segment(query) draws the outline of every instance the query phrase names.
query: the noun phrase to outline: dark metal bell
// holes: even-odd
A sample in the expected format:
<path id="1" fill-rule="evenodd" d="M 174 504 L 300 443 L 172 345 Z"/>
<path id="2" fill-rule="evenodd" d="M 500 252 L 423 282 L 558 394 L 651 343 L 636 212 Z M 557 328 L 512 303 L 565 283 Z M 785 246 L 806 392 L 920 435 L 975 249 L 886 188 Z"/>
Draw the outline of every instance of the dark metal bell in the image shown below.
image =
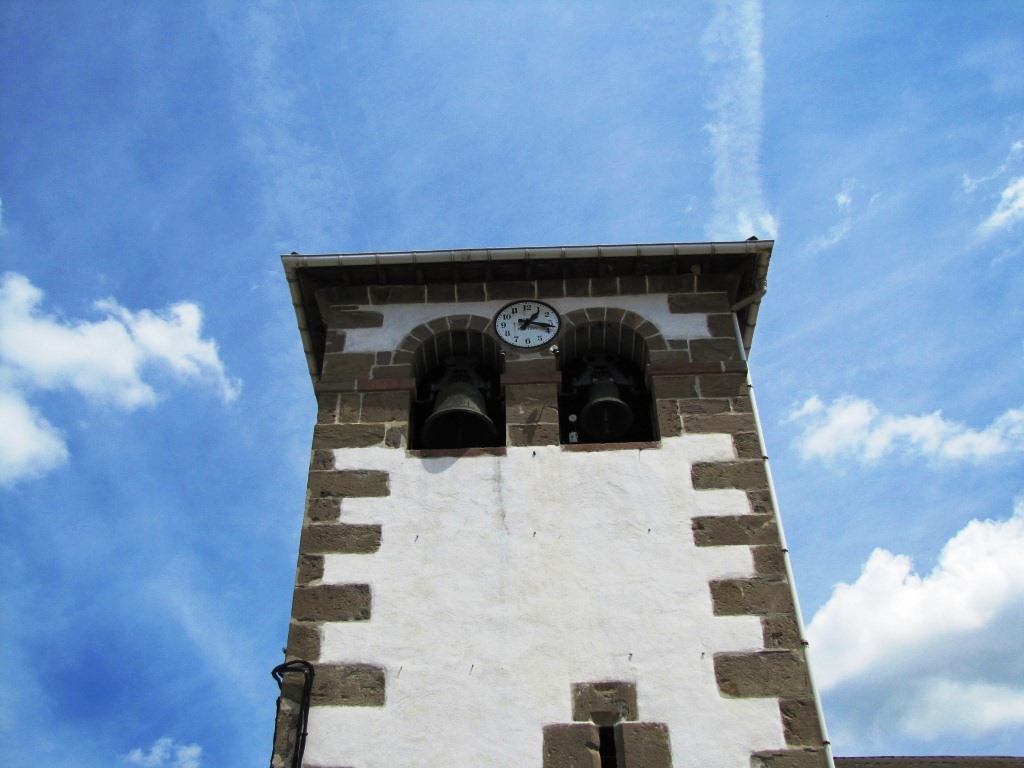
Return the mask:
<path id="1" fill-rule="evenodd" d="M 618 387 L 612 380 L 595 381 L 590 387 L 587 405 L 582 409 L 579 421 L 581 430 L 588 439 L 600 441 L 609 441 L 618 439 L 628 431 L 633 422 L 633 414 L 629 405 L 620 399 Z"/>
<path id="2" fill-rule="evenodd" d="M 493 421 L 487 416 L 484 396 L 476 386 L 466 382 L 453 382 L 443 387 L 438 393 L 434 410 L 424 423 L 424 444 L 430 448 L 456 448 L 485 446 L 492 442 L 496 431 Z"/>

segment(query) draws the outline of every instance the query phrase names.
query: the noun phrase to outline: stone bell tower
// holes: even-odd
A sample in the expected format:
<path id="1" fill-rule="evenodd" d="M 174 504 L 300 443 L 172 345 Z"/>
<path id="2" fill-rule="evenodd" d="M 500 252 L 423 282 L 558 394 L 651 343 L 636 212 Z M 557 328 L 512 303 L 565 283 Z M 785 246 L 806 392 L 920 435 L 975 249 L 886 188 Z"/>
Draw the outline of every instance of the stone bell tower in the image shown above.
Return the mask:
<path id="1" fill-rule="evenodd" d="M 805 657 L 801 626 L 745 364 L 755 326 L 773 242 L 747 242 L 498 249 L 282 257 L 318 405 L 285 664 L 274 671 L 282 684 L 272 765 L 326 768 L 670 768 L 824 768 L 832 763 Z"/>

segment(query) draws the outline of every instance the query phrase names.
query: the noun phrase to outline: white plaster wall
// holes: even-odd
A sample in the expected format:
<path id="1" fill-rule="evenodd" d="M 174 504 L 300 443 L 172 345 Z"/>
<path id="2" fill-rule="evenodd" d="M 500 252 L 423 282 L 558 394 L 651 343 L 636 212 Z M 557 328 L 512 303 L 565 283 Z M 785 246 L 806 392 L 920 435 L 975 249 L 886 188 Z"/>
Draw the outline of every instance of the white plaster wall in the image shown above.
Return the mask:
<path id="1" fill-rule="evenodd" d="M 756 617 L 713 617 L 708 580 L 753 572 L 747 547 L 696 548 L 690 522 L 695 515 L 744 513 L 748 507 L 739 491 L 693 491 L 690 480 L 691 462 L 735 458 L 729 435 L 690 435 L 664 440 L 660 449 L 569 453 L 557 447 L 509 447 L 505 457 L 420 459 L 393 448 L 336 450 L 336 468 L 380 469 L 390 472 L 390 498 L 344 500 L 342 521 L 383 523 L 383 545 L 375 555 L 327 555 L 324 583 L 369 582 L 373 588 L 372 618 L 369 622 L 325 625 L 322 661 L 375 663 L 386 667 L 387 701 L 384 707 L 316 707 L 311 715 L 305 763 L 360 768 L 416 768 L 420 766 L 522 768 L 542 765 L 542 726 L 571 720 L 570 684 L 615 678 L 636 682 L 640 720 L 668 723 L 675 767 L 748 768 L 751 750 L 785 747 L 776 700 L 727 700 L 719 695 L 711 661 L 715 651 L 761 648 L 761 625 Z"/>
<path id="2" fill-rule="evenodd" d="M 490 319 L 509 301 L 489 301 L 452 304 L 413 304 L 387 305 L 384 309 L 384 324 L 382 328 L 346 330 L 345 352 L 371 352 L 394 349 L 416 327 L 436 318 L 451 315 L 477 315 Z M 702 314 L 669 314 L 666 293 L 634 296 L 589 298 L 585 297 L 544 299 L 562 314 L 578 309 L 596 307 L 624 309 L 640 315 L 655 323 L 665 338 L 710 338 L 706 316 Z"/>

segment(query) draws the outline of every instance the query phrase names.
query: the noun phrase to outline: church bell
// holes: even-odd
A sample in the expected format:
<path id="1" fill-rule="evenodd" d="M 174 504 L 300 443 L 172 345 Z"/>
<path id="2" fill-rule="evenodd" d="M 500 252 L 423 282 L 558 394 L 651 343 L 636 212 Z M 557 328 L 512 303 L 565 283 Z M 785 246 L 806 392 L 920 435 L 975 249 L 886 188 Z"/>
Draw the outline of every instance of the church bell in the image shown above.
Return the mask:
<path id="1" fill-rule="evenodd" d="M 434 409 L 424 423 L 423 432 L 423 443 L 430 448 L 454 448 L 488 446 L 497 432 L 494 423 L 487 414 L 484 392 L 487 386 L 476 370 L 476 360 L 472 358 L 450 358 L 446 362 L 446 370 L 432 389 L 437 391 Z"/>
<path id="2" fill-rule="evenodd" d="M 580 428 L 585 437 L 593 440 L 604 441 L 616 440 L 627 432 L 633 423 L 633 415 L 631 407 L 619 397 L 619 388 L 612 379 L 598 380 L 590 386 L 587 405 L 582 409 L 580 416 Z"/>

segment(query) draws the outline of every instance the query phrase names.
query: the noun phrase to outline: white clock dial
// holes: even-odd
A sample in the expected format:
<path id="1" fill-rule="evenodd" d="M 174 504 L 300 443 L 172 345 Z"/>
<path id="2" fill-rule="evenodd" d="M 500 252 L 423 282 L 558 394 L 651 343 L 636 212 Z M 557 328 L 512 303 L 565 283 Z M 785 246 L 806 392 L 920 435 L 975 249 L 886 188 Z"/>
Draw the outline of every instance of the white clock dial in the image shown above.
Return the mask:
<path id="1" fill-rule="evenodd" d="M 543 347 L 553 341 L 560 329 L 560 319 L 557 311 L 545 303 L 533 300 L 522 300 L 511 303 L 500 310 L 494 320 L 494 329 L 500 339 L 511 346 L 526 349 Z"/>

